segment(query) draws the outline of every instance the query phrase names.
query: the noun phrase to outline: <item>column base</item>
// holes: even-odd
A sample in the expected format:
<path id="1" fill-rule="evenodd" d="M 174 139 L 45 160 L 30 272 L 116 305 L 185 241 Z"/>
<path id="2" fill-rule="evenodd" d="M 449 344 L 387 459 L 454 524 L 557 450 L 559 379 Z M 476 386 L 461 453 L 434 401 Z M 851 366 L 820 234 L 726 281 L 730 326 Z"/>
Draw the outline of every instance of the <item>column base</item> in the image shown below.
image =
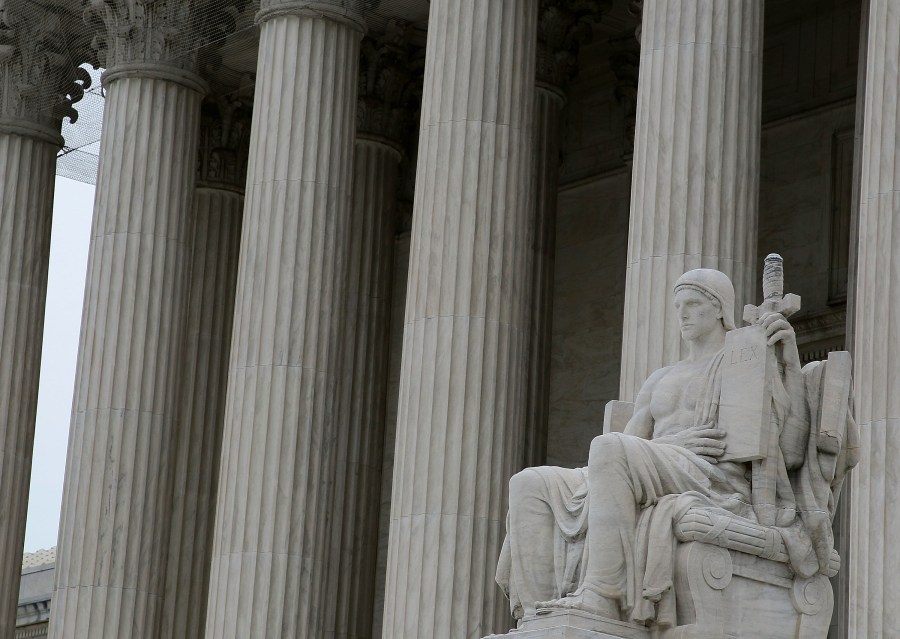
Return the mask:
<path id="1" fill-rule="evenodd" d="M 577 610 L 561 610 L 550 614 L 527 617 L 519 622 L 518 628 L 506 634 L 492 635 L 484 639 L 650 639 L 650 633 L 647 628 L 633 624 L 601 617 Z"/>

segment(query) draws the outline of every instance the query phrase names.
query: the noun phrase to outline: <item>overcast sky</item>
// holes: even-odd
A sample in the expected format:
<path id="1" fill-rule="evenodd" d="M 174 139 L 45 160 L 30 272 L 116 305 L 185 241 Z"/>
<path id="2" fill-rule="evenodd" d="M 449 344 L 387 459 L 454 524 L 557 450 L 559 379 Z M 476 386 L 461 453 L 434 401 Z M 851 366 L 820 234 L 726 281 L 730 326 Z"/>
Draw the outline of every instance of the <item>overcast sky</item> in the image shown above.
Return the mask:
<path id="1" fill-rule="evenodd" d="M 93 186 L 57 176 L 53 217 L 48 286 L 35 440 L 26 536 L 24 550 L 29 552 L 57 545 L 57 538 L 79 335 L 94 192 Z"/>

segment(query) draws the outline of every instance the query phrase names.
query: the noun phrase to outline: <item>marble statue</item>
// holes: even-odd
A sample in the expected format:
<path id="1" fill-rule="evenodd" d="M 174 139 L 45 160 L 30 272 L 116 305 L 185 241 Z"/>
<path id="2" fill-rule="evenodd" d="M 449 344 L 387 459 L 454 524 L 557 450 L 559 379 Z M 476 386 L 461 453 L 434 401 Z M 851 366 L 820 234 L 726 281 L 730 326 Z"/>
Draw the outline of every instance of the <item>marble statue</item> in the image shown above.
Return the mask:
<path id="1" fill-rule="evenodd" d="M 723 612 L 731 603 L 721 579 L 705 576 L 714 610 L 703 610 L 705 596 L 679 574 L 679 545 L 700 543 L 689 564 L 707 561 L 695 553 L 712 552 L 740 597 L 781 598 L 787 583 L 808 593 L 828 587 L 827 577 L 837 572 L 831 523 L 843 478 L 857 460 L 858 436 L 851 414 L 849 360 L 846 352 L 802 368 L 794 332 L 786 316 L 799 308 L 799 298 L 781 294 L 781 257 L 767 257 L 763 305 L 744 309 L 749 326 L 738 330 L 734 322 L 734 289 L 727 275 L 712 269 L 689 270 L 675 281 L 673 301 L 688 357 L 653 373 L 641 387 L 623 432 L 606 432 L 592 440 L 588 468 L 529 467 L 510 480 L 507 536 L 497 570 L 497 581 L 509 597 L 513 617 L 521 621 L 560 611 L 572 611 L 663 632 L 689 623 L 721 636 L 770 636 L 759 630 L 726 634 L 727 625 L 740 617 L 739 611 Z M 815 615 L 785 594 L 787 636 L 815 636 L 830 621 L 831 605 L 818 605 Z M 750 577 L 731 580 L 743 570 Z M 765 620 L 740 620 L 751 625 Z"/>

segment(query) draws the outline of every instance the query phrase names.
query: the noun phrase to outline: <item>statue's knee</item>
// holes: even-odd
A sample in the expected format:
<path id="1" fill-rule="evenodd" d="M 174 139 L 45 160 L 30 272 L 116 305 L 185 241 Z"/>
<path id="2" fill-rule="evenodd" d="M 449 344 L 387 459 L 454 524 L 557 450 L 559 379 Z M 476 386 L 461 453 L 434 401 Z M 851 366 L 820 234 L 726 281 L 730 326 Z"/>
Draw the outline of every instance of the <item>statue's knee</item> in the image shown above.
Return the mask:
<path id="1" fill-rule="evenodd" d="M 509 499 L 511 508 L 522 499 L 540 494 L 544 486 L 543 481 L 538 473 L 530 469 L 526 469 L 516 474 L 510 479 L 509 486 Z"/>
<path id="2" fill-rule="evenodd" d="M 615 460 L 621 459 L 624 451 L 621 441 L 622 433 L 607 433 L 594 438 L 591 443 L 589 455 L 589 466 L 600 465 L 606 465 Z"/>

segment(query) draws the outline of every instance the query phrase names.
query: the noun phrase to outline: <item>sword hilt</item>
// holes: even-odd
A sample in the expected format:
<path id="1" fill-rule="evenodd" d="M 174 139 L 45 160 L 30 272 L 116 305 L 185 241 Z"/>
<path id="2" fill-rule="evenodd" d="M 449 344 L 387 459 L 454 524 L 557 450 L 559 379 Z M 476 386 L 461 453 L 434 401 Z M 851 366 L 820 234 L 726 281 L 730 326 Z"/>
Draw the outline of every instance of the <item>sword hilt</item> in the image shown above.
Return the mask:
<path id="1" fill-rule="evenodd" d="M 784 294 L 784 281 L 783 258 L 778 253 L 773 253 L 766 256 L 764 261 L 763 278 L 763 289 L 764 301 L 777 301 L 783 298 Z"/>
<path id="2" fill-rule="evenodd" d="M 765 257 L 763 272 L 763 292 L 764 302 L 759 306 L 749 304 L 744 307 L 744 321 L 749 324 L 754 324 L 764 312 L 778 312 L 788 317 L 800 309 L 800 297 L 794 294 L 784 295 L 784 278 L 783 259 L 779 254 L 773 253 Z"/>

